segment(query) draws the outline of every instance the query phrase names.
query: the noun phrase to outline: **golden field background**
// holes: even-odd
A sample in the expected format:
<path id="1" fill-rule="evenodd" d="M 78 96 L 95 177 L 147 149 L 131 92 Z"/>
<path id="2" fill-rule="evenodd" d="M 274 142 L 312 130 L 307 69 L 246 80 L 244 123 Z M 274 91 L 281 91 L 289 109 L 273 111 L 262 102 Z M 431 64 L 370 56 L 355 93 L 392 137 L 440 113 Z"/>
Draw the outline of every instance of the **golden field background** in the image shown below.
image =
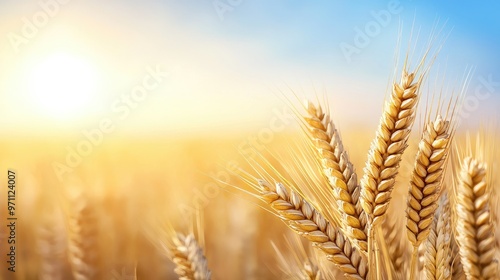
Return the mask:
<path id="1" fill-rule="evenodd" d="M 204 217 L 205 254 L 214 279 L 283 279 L 278 267 L 277 256 L 271 245 L 271 241 L 283 245 L 283 235 L 291 231 L 278 218 L 260 208 L 257 200 L 227 185 L 217 183 L 217 179 L 238 187 L 247 188 L 238 175 L 233 174 L 228 178 L 228 166 L 237 166 L 247 171 L 253 170 L 246 160 L 250 157 L 262 162 L 258 156 L 243 152 L 237 147 L 259 132 L 255 131 L 244 134 L 231 136 L 176 139 L 108 139 L 94 149 L 71 174 L 65 175 L 63 181 L 59 181 L 52 166 L 54 161 L 62 162 L 65 155 L 64 147 L 75 143 L 74 139 L 46 142 L 25 139 L 13 142 L 2 141 L 1 181 L 6 182 L 7 168 L 17 172 L 16 212 L 18 217 L 17 238 L 17 264 L 16 279 L 40 279 L 42 271 L 52 270 L 63 279 L 72 279 L 67 254 L 67 237 L 68 217 L 83 196 L 94 216 L 91 234 L 96 240 L 89 240 L 103 279 L 127 279 L 135 271 L 138 279 L 177 279 L 173 265 L 167 258 L 165 252 L 155 243 L 169 237 L 156 233 L 154 225 L 169 224 L 180 232 L 188 233 L 195 220 L 191 215 L 199 205 Z M 421 127 L 417 122 L 414 127 L 409 149 L 405 154 L 401 171 L 391 204 L 391 218 L 403 219 L 409 175 Z M 344 144 L 360 177 L 373 132 L 366 129 L 342 132 Z M 274 134 L 273 140 L 265 145 L 265 149 L 253 152 L 265 154 L 285 151 L 300 142 L 303 136 L 297 129 Z M 460 147 L 466 146 L 466 133 L 460 130 L 454 138 Z M 499 155 L 498 150 L 489 156 L 496 160 L 491 168 L 494 175 L 498 169 Z M 6 227 L 2 226 L 0 231 L 1 245 L 6 243 Z M 2 279 L 14 279 L 6 270 L 2 270 Z M 499 136 L 486 140 L 499 145 Z M 2 208 L 0 220 L 5 221 L 6 210 Z M 1 246 L 2 263 L 6 255 L 5 247 Z M 0 198 L 6 202 L 6 191 L 4 187 Z M 399 224 L 402 235 L 406 236 L 403 222 Z M 271 158 L 271 162 L 279 169 L 279 162 Z M 75 190 L 81 191 L 80 196 L 73 196 Z"/>

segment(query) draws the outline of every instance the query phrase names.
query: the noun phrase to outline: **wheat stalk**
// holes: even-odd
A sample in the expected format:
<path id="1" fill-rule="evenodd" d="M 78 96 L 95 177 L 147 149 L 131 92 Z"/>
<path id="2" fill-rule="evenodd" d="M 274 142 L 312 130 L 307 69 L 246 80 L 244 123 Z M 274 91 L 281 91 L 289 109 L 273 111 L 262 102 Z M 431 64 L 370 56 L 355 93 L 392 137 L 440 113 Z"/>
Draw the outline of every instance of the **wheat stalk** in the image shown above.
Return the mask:
<path id="1" fill-rule="evenodd" d="M 415 113 L 418 101 L 418 92 L 422 79 L 422 77 L 415 81 L 415 73 L 408 74 L 406 70 L 403 71 L 400 84 L 394 83 L 389 101 L 387 101 L 377 130 L 375 138 L 372 143 L 364 170 L 364 175 L 360 182 L 361 188 L 360 198 L 362 207 L 367 216 L 368 252 L 369 266 L 372 274 L 370 278 L 377 278 L 375 270 L 378 255 L 374 254 L 375 240 L 374 235 L 377 227 L 382 221 L 389 205 L 392 189 L 394 188 L 395 178 L 398 173 L 399 165 L 403 153 L 407 146 L 407 142 L 415 116 Z"/>
<path id="2" fill-rule="evenodd" d="M 452 251 L 451 244 L 452 240 L 451 219 L 451 213 L 447 195 L 445 192 L 441 199 L 439 207 L 435 214 L 435 217 L 431 226 L 430 229 L 429 235 L 426 241 L 425 252 L 425 269 L 427 280 L 452 280 Z"/>
<path id="3" fill-rule="evenodd" d="M 362 253 L 366 254 L 367 249 L 366 220 L 359 198 L 359 187 L 356 174 L 353 166 L 349 159 L 348 155 L 343 146 L 339 133 L 336 128 L 328 113 L 323 112 L 321 106 L 316 106 L 308 101 L 307 106 L 308 117 L 304 117 L 309 133 L 309 137 L 316 150 L 323 168 L 323 173 L 327 177 L 339 210 L 343 231 L 352 242 L 359 248 Z"/>
<path id="4" fill-rule="evenodd" d="M 456 239 L 459 245 L 459 250 L 464 271 L 466 275 L 467 279 L 497 279 L 497 264 L 495 258 L 495 244 L 494 231 L 491 223 L 491 219 L 489 207 L 489 195 L 490 193 L 486 178 L 486 169 L 485 165 L 469 157 L 464 159 L 459 176 L 458 181 L 456 200 Z"/>
<path id="5" fill-rule="evenodd" d="M 207 265 L 207 261 L 203 253 L 203 249 L 199 245 L 193 233 L 186 236 L 178 234 L 173 240 L 174 247 L 173 245 L 171 249 L 172 255 L 172 259 L 176 266 L 175 272 L 181 280 L 209 280 L 211 277 L 211 273 Z"/>
<path id="6" fill-rule="evenodd" d="M 350 241 L 344 238 L 343 234 L 320 214 L 314 207 L 293 190 L 290 193 L 282 183 L 277 183 L 275 189 L 267 182 L 263 180 L 259 180 L 260 194 L 261 199 L 267 202 L 271 207 L 286 224 L 296 232 L 306 238 L 328 255 L 327 259 L 336 265 L 344 274 L 349 279 L 366 279 L 367 273 L 366 262 L 356 248 L 352 247 Z"/>

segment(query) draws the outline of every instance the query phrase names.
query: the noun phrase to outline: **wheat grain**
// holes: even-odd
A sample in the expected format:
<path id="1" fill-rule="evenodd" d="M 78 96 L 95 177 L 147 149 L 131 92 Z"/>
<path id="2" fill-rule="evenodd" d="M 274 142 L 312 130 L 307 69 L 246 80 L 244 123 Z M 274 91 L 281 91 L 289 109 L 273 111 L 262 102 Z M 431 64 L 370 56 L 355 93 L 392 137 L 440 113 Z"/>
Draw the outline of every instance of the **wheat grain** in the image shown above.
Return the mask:
<path id="1" fill-rule="evenodd" d="M 271 207 L 286 224 L 295 231 L 306 238 L 328 255 L 327 259 L 335 264 L 344 274 L 348 279 L 366 279 L 367 273 L 366 262 L 360 253 L 351 244 L 349 240 L 345 239 L 342 233 L 328 221 L 305 200 L 297 193 L 293 191 L 289 192 L 283 184 L 277 183 L 275 189 L 267 182 L 263 180 L 259 180 L 260 192 L 261 199 L 267 202 Z"/>
<path id="2" fill-rule="evenodd" d="M 485 165 L 469 157 L 464 159 L 459 176 L 458 181 L 456 200 L 456 239 L 459 245 L 459 250 L 464 271 L 466 275 L 467 279 L 497 279 L 497 264 L 494 258 L 495 254 L 495 241 L 493 227 L 492 228 L 489 206 L 489 188 L 486 179 L 486 169 Z"/>
<path id="3" fill-rule="evenodd" d="M 435 217 L 430 228 L 430 232 L 425 244 L 425 269 L 427 280 L 450 280 L 452 277 L 452 254 L 451 241 L 452 243 L 451 216 L 447 194 L 445 192 L 440 201 L 439 207 L 435 214 Z"/>
<path id="4" fill-rule="evenodd" d="M 353 166 L 349 159 L 348 155 L 343 146 L 339 133 L 336 128 L 328 113 L 324 112 L 321 107 L 308 102 L 307 107 L 308 117 L 304 117 L 309 133 L 309 137 L 316 150 L 323 168 L 323 173 L 327 177 L 334 194 L 340 215 L 343 231 L 352 242 L 365 254 L 367 250 L 366 217 L 361 206 L 359 199 L 359 187 L 356 174 Z"/>
<path id="5" fill-rule="evenodd" d="M 209 280 L 211 276 L 211 273 L 207 265 L 207 261 L 203 253 L 203 249 L 198 244 L 193 234 L 186 235 L 178 234 L 173 240 L 174 247 L 173 245 L 171 249 L 172 253 L 172 259 L 176 266 L 175 272 L 181 280 Z"/>

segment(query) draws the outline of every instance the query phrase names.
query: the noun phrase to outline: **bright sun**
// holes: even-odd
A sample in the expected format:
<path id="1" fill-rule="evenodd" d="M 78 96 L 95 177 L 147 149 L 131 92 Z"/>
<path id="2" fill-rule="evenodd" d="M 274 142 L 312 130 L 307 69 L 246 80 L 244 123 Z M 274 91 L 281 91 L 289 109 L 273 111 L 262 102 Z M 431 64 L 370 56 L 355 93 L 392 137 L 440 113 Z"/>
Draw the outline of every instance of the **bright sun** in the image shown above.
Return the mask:
<path id="1" fill-rule="evenodd" d="M 59 119 L 71 119 L 83 116 L 87 110 L 92 109 L 92 103 L 96 100 L 97 94 L 97 77 L 96 72 L 92 65 L 77 56 L 61 53 L 55 54 L 47 58 L 34 67 L 30 81 L 30 93 L 33 101 L 38 109 L 50 116 Z"/>

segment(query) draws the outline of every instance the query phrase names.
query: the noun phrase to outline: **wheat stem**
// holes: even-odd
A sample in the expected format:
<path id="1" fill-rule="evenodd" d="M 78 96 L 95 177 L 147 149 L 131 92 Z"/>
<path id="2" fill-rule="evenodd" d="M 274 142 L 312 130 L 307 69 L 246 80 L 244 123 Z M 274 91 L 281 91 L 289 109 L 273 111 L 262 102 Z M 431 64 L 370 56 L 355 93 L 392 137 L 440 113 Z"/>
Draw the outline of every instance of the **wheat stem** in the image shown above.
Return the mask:
<path id="1" fill-rule="evenodd" d="M 418 263 L 418 250 L 416 249 L 415 248 L 412 252 L 411 258 L 410 269 L 410 280 L 414 280 L 416 275 L 416 270 Z"/>
<path id="2" fill-rule="evenodd" d="M 384 266 L 384 272 L 385 270 L 387 276 L 387 280 L 393 280 L 393 277 L 391 268 L 391 264 L 388 260 L 390 259 L 389 251 L 387 250 L 387 246 L 383 239 L 380 241 L 384 242 L 380 247 L 382 252 L 382 256 L 383 262 L 382 262 Z M 383 231 L 381 227 L 377 228 L 377 237 L 379 237 L 386 238 L 386 237 L 383 233 Z"/>
<path id="3" fill-rule="evenodd" d="M 368 268 L 370 272 L 370 276 L 369 279 L 373 280 L 377 278 L 376 271 L 376 265 L 374 255 L 374 246 L 375 238 L 374 229 L 372 225 L 369 225 L 368 230 Z"/>

